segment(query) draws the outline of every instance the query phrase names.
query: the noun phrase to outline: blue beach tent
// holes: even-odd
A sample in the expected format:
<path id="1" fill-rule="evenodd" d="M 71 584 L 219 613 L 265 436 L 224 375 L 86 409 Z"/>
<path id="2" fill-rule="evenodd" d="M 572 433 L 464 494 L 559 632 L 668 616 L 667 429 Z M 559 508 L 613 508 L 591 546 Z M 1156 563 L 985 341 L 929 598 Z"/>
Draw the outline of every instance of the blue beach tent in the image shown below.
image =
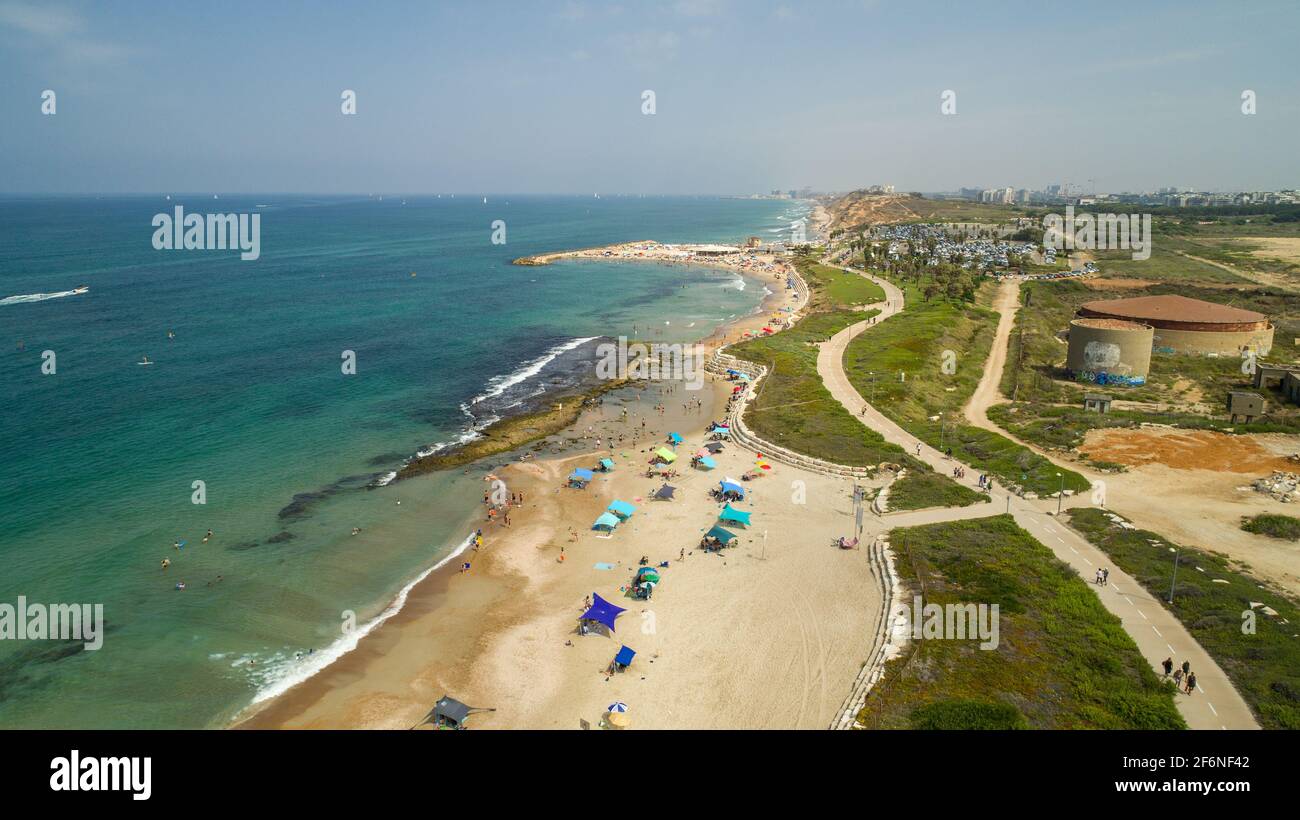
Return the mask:
<path id="1" fill-rule="evenodd" d="M 608 511 L 613 513 L 623 520 L 628 519 L 635 512 L 636 507 L 627 502 L 615 499 L 607 508 Z"/>
<path id="2" fill-rule="evenodd" d="M 568 479 L 570 486 L 585 488 L 589 482 L 593 480 L 594 474 L 591 470 L 576 468 Z"/>
<path id="3" fill-rule="evenodd" d="M 697 462 L 700 467 L 707 470 L 711 470 L 716 468 L 716 463 L 711 457 L 701 457 Z"/>
<path id="4" fill-rule="evenodd" d="M 723 509 L 719 517 L 720 520 L 737 524 L 748 527 L 750 523 L 750 512 L 737 510 L 728 503 Z"/>
<path id="5" fill-rule="evenodd" d="M 745 493 L 744 487 L 732 481 L 722 481 L 720 485 L 722 493 L 732 495 L 739 500 L 743 500 Z"/>
<path id="6" fill-rule="evenodd" d="M 599 469 L 605 472 L 612 471 L 615 465 L 611 459 L 607 458 L 602 458 L 599 463 Z"/>
<path id="7" fill-rule="evenodd" d="M 675 432 L 671 432 L 668 437 L 671 442 L 675 445 L 681 444 L 683 440 L 682 436 Z"/>
<path id="8" fill-rule="evenodd" d="M 588 620 L 603 624 L 613 632 L 615 628 L 615 619 L 626 610 L 605 600 L 593 592 L 592 596 L 593 604 L 580 618 L 580 620 Z"/>
<path id="9" fill-rule="evenodd" d="M 620 519 L 611 513 L 607 512 L 601 515 L 594 523 L 592 529 L 602 530 L 611 532 L 620 524 Z"/>
<path id="10" fill-rule="evenodd" d="M 706 533 L 706 537 L 713 538 L 725 545 L 738 538 L 735 534 L 719 526 L 715 526 Z"/>

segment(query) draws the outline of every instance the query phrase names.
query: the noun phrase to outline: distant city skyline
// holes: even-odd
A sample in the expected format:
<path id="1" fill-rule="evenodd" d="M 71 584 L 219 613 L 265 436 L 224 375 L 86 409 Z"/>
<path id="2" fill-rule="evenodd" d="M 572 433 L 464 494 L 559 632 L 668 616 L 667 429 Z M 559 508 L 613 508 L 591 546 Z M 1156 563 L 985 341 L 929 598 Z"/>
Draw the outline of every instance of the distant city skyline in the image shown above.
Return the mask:
<path id="1" fill-rule="evenodd" d="M 417 194 L 442 192 L 747 195 L 794 187 L 836 192 L 892 183 L 898 191 L 939 192 L 992 184 L 1037 190 L 1067 181 L 1089 192 L 1144 192 L 1173 186 L 1207 192 L 1274 191 L 1300 187 L 1300 79 L 1294 45 L 1300 10 L 1293 2 L 1166 2 L 1049 7 L 1024 2 L 918 6 L 856 0 L 801 3 L 686 0 L 649 5 L 584 2 L 464 4 L 403 2 L 369 4 L 364 10 L 306 3 L 139 6 L 0 0 L 0 169 L 0 193 L 284 192 Z M 356 92 L 356 114 L 341 113 L 343 92 Z M 56 112 L 42 113 L 46 90 L 55 92 Z M 1242 113 L 1247 91 L 1255 113 Z"/>

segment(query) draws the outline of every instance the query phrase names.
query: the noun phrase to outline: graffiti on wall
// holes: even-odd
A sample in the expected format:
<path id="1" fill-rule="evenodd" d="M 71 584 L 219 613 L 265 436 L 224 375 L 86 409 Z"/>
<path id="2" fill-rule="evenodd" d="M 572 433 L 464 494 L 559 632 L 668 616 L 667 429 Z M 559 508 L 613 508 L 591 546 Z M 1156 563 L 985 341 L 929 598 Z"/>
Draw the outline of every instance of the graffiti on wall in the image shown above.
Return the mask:
<path id="1" fill-rule="evenodd" d="M 1074 372 L 1074 380 L 1100 385 L 1111 386 L 1134 387 L 1144 385 L 1146 380 L 1144 376 L 1134 376 L 1111 373 L 1104 371 L 1084 370 Z"/>

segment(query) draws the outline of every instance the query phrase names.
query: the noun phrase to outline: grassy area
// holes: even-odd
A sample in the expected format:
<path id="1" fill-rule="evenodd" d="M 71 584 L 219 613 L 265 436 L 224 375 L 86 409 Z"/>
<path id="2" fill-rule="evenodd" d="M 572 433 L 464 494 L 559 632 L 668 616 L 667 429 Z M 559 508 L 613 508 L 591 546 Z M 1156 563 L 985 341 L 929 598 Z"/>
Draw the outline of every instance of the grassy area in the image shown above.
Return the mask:
<path id="1" fill-rule="evenodd" d="M 933 471 L 925 471 L 909 468 L 901 479 L 897 480 L 890 488 L 888 498 L 888 511 L 914 510 L 936 507 L 961 507 L 990 501 L 989 496 L 971 489 Z"/>
<path id="2" fill-rule="evenodd" d="M 1263 587 L 1260 582 L 1222 556 L 1179 546 L 1177 584 L 1170 610 L 1225 671 L 1265 728 L 1300 729 L 1300 638 L 1295 637 L 1300 618 L 1300 607 L 1280 594 Z M 1162 602 L 1169 598 L 1173 569 L 1172 543 L 1153 532 L 1119 528 L 1097 508 L 1082 508 L 1069 511 L 1070 523 Z M 1255 632 L 1247 635 L 1243 630 L 1247 612 L 1253 612 Z M 1262 603 L 1279 613 L 1274 617 L 1251 607 L 1252 602 Z"/>
<path id="3" fill-rule="evenodd" d="M 845 371 L 858 391 L 895 422 L 925 442 L 942 450 L 952 449 L 954 457 L 996 477 L 1003 485 L 1019 486 L 1042 495 L 1060 489 L 1059 470 L 1052 463 L 1002 435 L 961 423 L 963 407 L 979 383 L 997 322 L 997 313 L 975 304 L 933 298 L 927 302 L 918 285 L 905 287 L 906 311 L 861 335 L 850 344 L 845 355 Z M 1089 488 L 1089 481 L 1075 473 L 1064 470 L 1065 488 L 1079 491 Z"/>
<path id="4" fill-rule="evenodd" d="M 820 302 L 814 302 L 813 307 L 830 309 L 881 302 L 886 298 L 883 289 L 871 281 L 859 275 L 836 268 L 812 262 L 808 262 L 800 265 L 800 272 L 813 290 L 814 296 Z"/>
<path id="5" fill-rule="evenodd" d="M 809 313 L 792 328 L 768 337 L 761 337 L 731 346 L 727 351 L 742 359 L 766 365 L 769 371 L 746 410 L 745 423 L 762 438 L 801 453 L 839 464 L 874 467 L 887 462 L 906 466 L 911 490 L 892 509 L 913 509 L 899 504 L 915 503 L 928 507 L 932 498 L 964 499 L 961 486 L 909 455 L 852 416 L 825 388 L 816 370 L 817 345 L 847 326 L 875 315 L 875 311 L 852 310 L 849 305 L 883 300 L 883 290 L 869 281 L 817 263 L 811 257 L 801 257 L 796 263 L 812 290 Z M 865 289 L 845 280 L 849 275 L 871 287 Z"/>
<path id="6" fill-rule="evenodd" d="M 998 604 L 998 645 L 990 650 L 979 649 L 980 640 L 920 639 L 903 656 L 890 662 L 881 683 L 872 690 L 858 719 L 866 727 L 876 729 L 950 728 L 967 729 L 1044 728 L 1169 729 L 1186 727 L 1175 707 L 1172 685 L 1161 682 L 1115 617 L 1106 611 L 1088 585 L 1008 516 L 993 517 L 894 530 L 891 539 L 901 577 L 930 604 Z"/>
<path id="7" fill-rule="evenodd" d="M 1243 519 L 1241 529 L 1245 531 L 1284 540 L 1295 541 L 1300 540 L 1300 518 L 1284 515 L 1266 513 Z"/>

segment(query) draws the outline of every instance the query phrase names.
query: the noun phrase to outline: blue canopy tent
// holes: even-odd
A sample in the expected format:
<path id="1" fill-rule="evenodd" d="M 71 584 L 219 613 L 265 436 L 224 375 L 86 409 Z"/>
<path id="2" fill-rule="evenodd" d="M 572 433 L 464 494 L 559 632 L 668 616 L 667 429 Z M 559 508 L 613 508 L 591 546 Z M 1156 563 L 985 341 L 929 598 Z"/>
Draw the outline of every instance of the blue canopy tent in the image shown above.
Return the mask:
<path id="1" fill-rule="evenodd" d="M 743 500 L 745 493 L 744 487 L 732 481 L 720 481 L 721 492 L 725 496 L 729 495 L 739 500 Z"/>
<path id="2" fill-rule="evenodd" d="M 675 432 L 670 432 L 668 438 L 668 439 L 672 444 L 677 445 L 682 443 L 683 439 L 681 435 Z"/>
<path id="3" fill-rule="evenodd" d="M 635 655 L 635 651 L 625 645 L 622 645 L 613 662 L 618 666 L 624 668 L 629 667 Z"/>
<path id="4" fill-rule="evenodd" d="M 750 512 L 737 510 L 727 503 L 720 513 L 719 520 L 734 523 L 747 527 L 750 525 Z"/>
<path id="5" fill-rule="evenodd" d="M 626 521 L 635 512 L 636 507 L 627 502 L 616 499 L 610 503 L 606 510 L 613 513 L 621 519 Z"/>
<path id="6" fill-rule="evenodd" d="M 697 465 L 703 469 L 708 470 L 716 469 L 717 463 L 710 457 L 700 457 L 697 462 Z"/>
<path id="7" fill-rule="evenodd" d="M 608 512 L 601 515 L 593 524 L 592 529 L 601 530 L 611 532 L 621 523 L 618 517 Z"/>
<path id="8" fill-rule="evenodd" d="M 716 525 L 706 533 L 706 537 L 716 539 L 724 545 L 729 543 L 737 538 L 736 534 Z"/>
<path id="9" fill-rule="evenodd" d="M 568 482 L 570 486 L 581 488 L 585 488 L 589 482 L 593 480 L 595 474 L 590 470 L 578 468 L 573 471 L 568 478 Z"/>
<path id="10" fill-rule="evenodd" d="M 626 610 L 605 600 L 593 592 L 592 596 L 593 604 L 580 618 L 580 620 L 597 622 L 605 626 L 611 631 L 615 631 L 615 619 Z"/>
<path id="11" fill-rule="evenodd" d="M 608 472 L 614 470 L 614 462 L 608 458 L 602 458 L 599 462 L 599 469 L 604 472 Z"/>

